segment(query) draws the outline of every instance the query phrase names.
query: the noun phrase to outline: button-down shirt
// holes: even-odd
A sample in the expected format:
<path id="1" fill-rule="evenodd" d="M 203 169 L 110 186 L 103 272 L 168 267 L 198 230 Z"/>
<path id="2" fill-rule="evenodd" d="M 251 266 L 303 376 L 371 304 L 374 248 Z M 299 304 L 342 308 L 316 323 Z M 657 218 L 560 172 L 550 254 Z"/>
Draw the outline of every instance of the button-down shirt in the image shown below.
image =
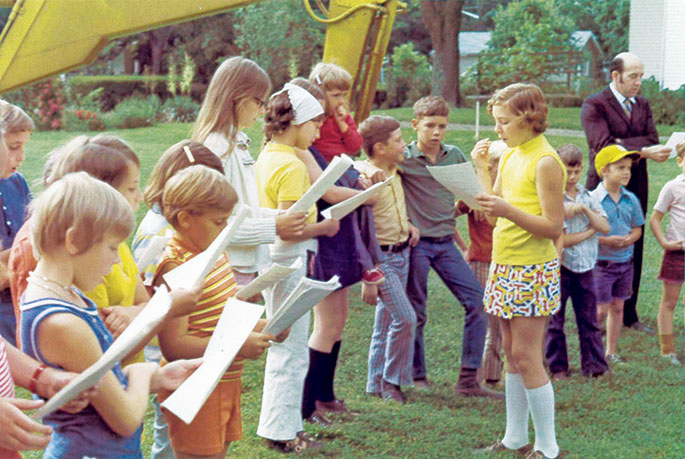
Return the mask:
<path id="1" fill-rule="evenodd" d="M 621 187 L 620 197 L 617 204 L 606 189 L 603 183 L 600 183 L 596 189 L 590 193 L 595 199 L 599 200 L 607 215 L 611 228 L 609 234 L 603 234 L 600 236 L 608 236 L 615 235 L 624 236 L 629 234 L 632 228 L 644 225 L 645 221 L 638 198 L 624 187 Z M 598 259 L 616 262 L 624 262 L 628 261 L 632 258 L 634 249 L 634 243 L 628 247 L 619 249 L 600 244 Z"/>
<path id="2" fill-rule="evenodd" d="M 593 234 L 590 238 L 572 246 L 564 248 L 562 254 L 562 265 L 571 271 L 578 273 L 586 272 L 594 268 L 597 260 L 598 252 L 598 246 L 597 235 Z M 592 211 L 597 213 L 601 216 L 606 218 L 607 214 L 602 206 L 601 202 L 594 198 L 586 188 L 580 184 L 577 183 L 575 199 L 566 193 L 564 195 L 564 205 L 582 204 L 586 206 Z M 564 229 L 566 234 L 579 233 L 587 230 L 591 224 L 584 212 L 580 212 L 564 220 Z"/>
<path id="3" fill-rule="evenodd" d="M 631 106 L 634 106 L 636 102 L 636 98 L 634 97 L 628 98 L 626 97 L 617 90 L 613 82 L 609 84 L 609 86 L 613 94 L 621 106 L 621 107 L 625 107 L 625 100 L 629 100 L 631 104 Z"/>
<path id="4" fill-rule="evenodd" d="M 442 185 L 429 173 L 427 166 L 444 166 L 466 162 L 466 158 L 459 148 L 451 145 L 441 144 L 441 150 L 434 163 L 417 148 L 415 141 L 405 147 L 405 159 L 400 168 L 408 216 L 411 223 L 419 229 L 421 236 L 434 237 L 443 237 L 454 234 L 456 223 L 454 195 Z"/>

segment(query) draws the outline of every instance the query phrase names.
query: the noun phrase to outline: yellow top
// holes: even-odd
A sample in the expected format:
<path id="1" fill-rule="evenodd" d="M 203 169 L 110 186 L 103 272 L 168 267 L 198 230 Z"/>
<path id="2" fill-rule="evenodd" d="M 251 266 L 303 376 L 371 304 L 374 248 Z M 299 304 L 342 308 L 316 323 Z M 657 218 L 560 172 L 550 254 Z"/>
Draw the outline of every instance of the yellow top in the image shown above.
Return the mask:
<path id="1" fill-rule="evenodd" d="M 103 282 L 86 294 L 97 306 L 100 309 L 112 306 L 133 306 L 138 278 L 138 270 L 132 254 L 126 242 L 122 242 L 118 248 L 118 252 L 120 259 L 120 263 L 113 265 L 111 272 L 103 278 Z M 125 361 L 124 366 L 133 363 L 145 362 L 143 352 L 142 351 L 134 357 Z"/>
<path id="2" fill-rule="evenodd" d="M 408 228 L 409 230 L 404 192 L 402 186 L 402 180 L 399 174 L 395 171 L 393 178 L 389 185 L 382 188 L 378 193 L 378 201 L 372 206 L 373 211 L 376 237 L 380 245 L 393 245 L 405 242 L 409 236 Z M 363 174 L 369 177 L 373 175 L 379 168 L 373 165 L 368 161 L 356 161 L 354 167 Z"/>
<path id="3" fill-rule="evenodd" d="M 310 186 L 310 179 L 305 165 L 296 155 L 294 148 L 286 145 L 269 142 L 260 153 L 255 165 L 255 172 L 259 193 L 260 205 L 266 208 L 277 209 L 279 202 L 298 201 Z M 309 210 L 307 223 L 316 223 L 316 205 L 312 205 Z"/>
<path id="4" fill-rule="evenodd" d="M 499 162 L 499 174 L 503 199 L 517 208 L 527 213 L 538 216 L 543 215 L 536 187 L 536 167 L 539 160 L 544 157 L 551 156 L 558 162 L 563 172 L 564 187 L 566 179 L 566 170 L 556 152 L 542 134 L 513 149 L 506 151 Z M 494 263 L 510 265 L 525 265 L 542 264 L 557 258 L 558 254 L 551 239 L 535 236 L 509 220 L 499 217 L 493 233 L 493 246 L 492 259 Z"/>

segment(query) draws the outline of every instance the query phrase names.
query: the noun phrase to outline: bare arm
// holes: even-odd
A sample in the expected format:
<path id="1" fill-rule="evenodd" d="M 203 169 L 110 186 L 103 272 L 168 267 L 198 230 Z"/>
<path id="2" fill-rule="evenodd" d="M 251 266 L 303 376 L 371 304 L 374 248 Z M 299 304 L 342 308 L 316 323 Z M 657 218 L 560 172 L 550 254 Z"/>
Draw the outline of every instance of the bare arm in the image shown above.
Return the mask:
<path id="1" fill-rule="evenodd" d="M 664 250 L 683 250 L 683 241 L 668 241 L 663 231 L 662 226 L 662 222 L 664 215 L 661 211 L 654 210 L 650 218 L 650 227 L 655 237 Z"/>
<path id="2" fill-rule="evenodd" d="M 605 234 L 610 231 L 610 225 L 607 219 L 586 206 L 583 206 L 583 211 L 589 220 L 591 228 L 597 232 Z"/>
<path id="3" fill-rule="evenodd" d="M 580 243 L 588 239 L 593 236 L 596 232 L 594 229 L 590 228 L 587 230 L 575 233 L 564 233 L 562 236 L 563 244 L 563 248 L 571 247 Z"/>
<path id="4" fill-rule="evenodd" d="M 360 191 L 351 188 L 341 187 L 335 185 L 325 192 L 322 199 L 331 204 L 336 204 L 357 195 Z M 323 171 L 312 155 L 308 150 L 304 150 L 296 149 L 296 153 L 299 159 L 305 164 L 311 183 L 316 181 Z"/>
<path id="5" fill-rule="evenodd" d="M 307 223 L 302 231 L 302 235 L 287 239 L 289 241 L 304 241 L 319 236 L 332 236 L 336 234 L 339 228 L 339 223 L 337 220 L 327 219 L 317 223 Z M 283 201 L 278 203 L 278 208 L 282 210 L 286 210 L 294 204 L 294 201 Z"/>

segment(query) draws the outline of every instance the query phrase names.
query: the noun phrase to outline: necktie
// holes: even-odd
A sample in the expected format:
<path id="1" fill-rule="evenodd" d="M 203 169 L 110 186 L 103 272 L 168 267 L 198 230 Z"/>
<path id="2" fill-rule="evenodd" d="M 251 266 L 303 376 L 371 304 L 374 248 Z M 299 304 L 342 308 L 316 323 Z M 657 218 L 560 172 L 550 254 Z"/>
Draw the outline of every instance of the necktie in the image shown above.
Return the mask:
<path id="1" fill-rule="evenodd" d="M 631 117 L 632 109 L 632 104 L 630 100 L 631 99 L 625 99 L 623 103 L 624 112 L 625 112 L 629 119 Z"/>

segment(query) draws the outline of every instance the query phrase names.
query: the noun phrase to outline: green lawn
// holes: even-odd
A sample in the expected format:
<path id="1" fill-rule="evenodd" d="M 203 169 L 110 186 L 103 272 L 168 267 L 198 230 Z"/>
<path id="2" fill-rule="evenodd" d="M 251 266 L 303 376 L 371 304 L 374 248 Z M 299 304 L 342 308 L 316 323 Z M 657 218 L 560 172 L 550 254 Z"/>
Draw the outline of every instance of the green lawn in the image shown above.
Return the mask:
<path id="1" fill-rule="evenodd" d="M 407 390 L 409 403 L 402 407 L 365 396 L 366 363 L 374 309 L 360 302 L 359 287 L 352 288 L 349 321 L 346 328 L 336 380 L 338 398 L 344 398 L 352 409 L 363 413 L 355 418 L 339 419 L 333 428 L 318 432 L 328 445 L 316 455 L 342 457 L 470 457 L 473 448 L 491 443 L 502 436 L 505 423 L 504 403 L 458 398 L 453 395 L 453 386 L 456 381 L 464 315 L 463 310 L 435 275 L 431 274 L 429 281 L 429 302 L 430 318 L 425 330 L 429 376 L 435 383 L 430 394 Z M 572 312 L 567 313 L 571 366 L 575 373 L 569 380 L 555 383 L 557 431 L 560 447 L 576 458 L 608 457 L 613 458 L 685 457 L 685 415 L 683 370 L 672 366 L 659 358 L 658 339 L 626 330 L 621 339 L 621 353 L 629 362 L 628 366 L 616 368 L 614 375 L 597 380 L 586 380 L 580 376 L 577 336 Z M 255 434 L 259 415 L 264 361 L 263 356 L 260 360 L 247 363 L 243 379 L 244 393 L 242 404 L 244 439 L 229 447 L 231 457 L 280 457 L 265 447 L 263 441 Z M 144 181 L 156 160 L 166 148 L 189 134 L 189 125 L 173 124 L 115 132 L 130 143 L 140 156 Z M 646 258 L 639 308 L 642 320 L 655 328 L 661 287 L 656 278 L 663 254 L 650 232 L 647 236 Z M 22 170 L 29 179 L 37 179 L 42 175 L 43 155 L 75 134 L 69 133 L 35 133 L 27 149 L 27 159 Z M 679 173 L 675 163 L 670 161 L 664 164 L 650 164 L 650 204 L 653 204 L 662 185 Z M 471 132 L 449 131 L 446 140 L 468 153 L 475 142 Z M 573 142 L 585 150 L 585 139 L 550 136 L 549 140 L 555 146 Z M 143 449 L 147 458 L 152 439 L 150 410 L 146 419 L 146 437 Z M 683 308 L 680 304 L 676 316 L 676 331 L 683 332 Z M 251 133 L 255 153 L 261 143 L 261 136 L 256 128 Z M 458 222 L 461 233 L 467 238 L 466 222 L 463 218 Z M 684 345 L 681 333 L 677 341 L 679 355 L 683 355 Z M 404 129 L 405 140 L 413 139 L 411 129 Z M 504 454 L 499 457 L 515 457 Z"/>

